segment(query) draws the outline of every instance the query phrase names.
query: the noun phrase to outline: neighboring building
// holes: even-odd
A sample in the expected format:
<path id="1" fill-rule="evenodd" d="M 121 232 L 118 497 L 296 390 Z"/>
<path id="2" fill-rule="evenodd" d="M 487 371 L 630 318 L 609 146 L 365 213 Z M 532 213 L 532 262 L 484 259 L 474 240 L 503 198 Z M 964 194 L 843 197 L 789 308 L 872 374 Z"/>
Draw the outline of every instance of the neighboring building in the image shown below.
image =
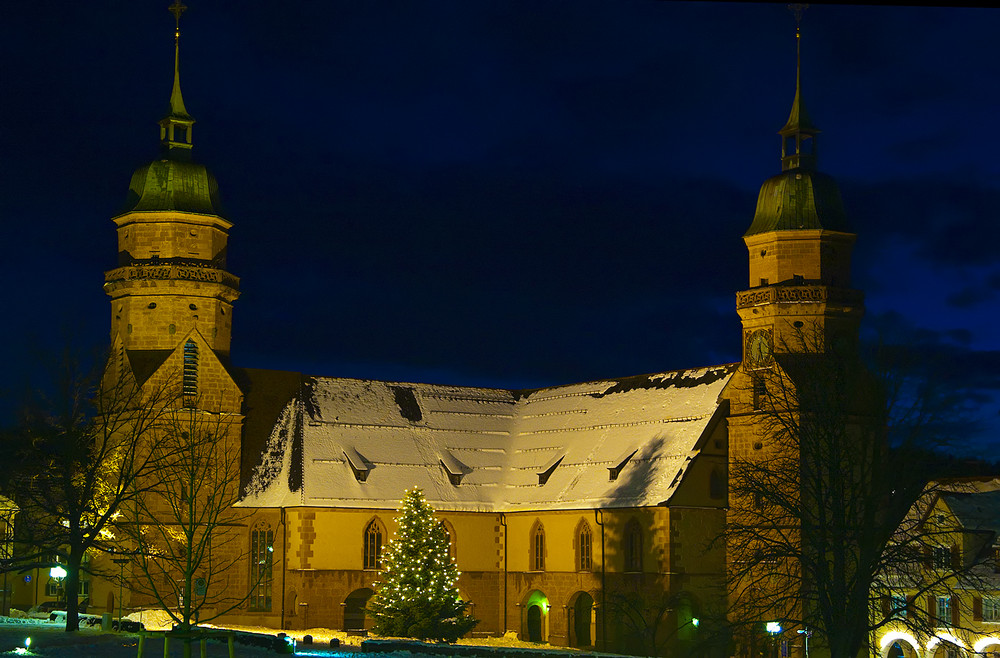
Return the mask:
<path id="1" fill-rule="evenodd" d="M 14 553 L 14 520 L 19 510 L 18 506 L 6 497 L 0 496 L 0 561 L 4 566 L 3 598 L 0 604 L 0 614 L 8 614 L 12 602 L 11 592 L 13 585 L 13 581 L 16 577 L 8 573 L 6 566 Z"/>
<path id="2" fill-rule="evenodd" d="M 922 554 L 909 573 L 901 574 L 882 603 L 882 614 L 892 620 L 876 632 L 880 658 L 957 658 L 970 655 L 1000 658 L 1000 480 L 969 479 L 933 485 L 912 510 L 910 527 L 919 529 L 919 533 L 911 532 L 909 538 L 921 537 L 914 548 Z"/>

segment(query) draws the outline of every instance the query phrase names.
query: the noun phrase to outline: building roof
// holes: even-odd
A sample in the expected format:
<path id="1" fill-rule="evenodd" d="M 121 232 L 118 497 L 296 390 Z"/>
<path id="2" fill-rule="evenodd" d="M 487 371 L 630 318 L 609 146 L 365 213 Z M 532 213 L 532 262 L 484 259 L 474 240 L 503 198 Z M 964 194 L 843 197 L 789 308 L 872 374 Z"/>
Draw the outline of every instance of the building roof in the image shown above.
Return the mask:
<path id="1" fill-rule="evenodd" d="M 668 501 L 720 413 L 720 393 L 737 366 L 729 365 L 523 391 L 303 376 L 300 389 L 288 386 L 289 399 L 279 413 L 249 479 L 241 505 L 251 507 L 327 507 L 394 508 L 408 487 L 420 486 L 430 503 L 442 510 L 501 511 L 649 506 Z"/>
<path id="2" fill-rule="evenodd" d="M 806 169 L 790 169 L 768 179 L 763 183 L 759 195 L 753 221 L 745 236 L 777 230 L 820 229 L 843 232 L 850 231 L 839 188 L 835 180 L 828 175 Z"/>
<path id="3" fill-rule="evenodd" d="M 225 217 L 221 205 L 217 181 L 204 165 L 165 157 L 139 167 L 133 174 L 125 204 L 120 214 L 135 211 L 173 211 L 188 212 Z"/>
<path id="4" fill-rule="evenodd" d="M 979 491 L 943 492 L 941 497 L 958 520 L 964 530 L 975 532 L 990 532 L 995 535 L 1000 534 L 1000 490 Z"/>

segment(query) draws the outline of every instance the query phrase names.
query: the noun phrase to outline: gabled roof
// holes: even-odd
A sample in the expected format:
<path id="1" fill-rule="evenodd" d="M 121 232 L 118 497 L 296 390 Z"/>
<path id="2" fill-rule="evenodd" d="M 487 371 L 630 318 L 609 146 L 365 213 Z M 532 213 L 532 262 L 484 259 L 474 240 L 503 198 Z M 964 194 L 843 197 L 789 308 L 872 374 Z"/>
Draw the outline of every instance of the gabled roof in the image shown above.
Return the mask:
<path id="1" fill-rule="evenodd" d="M 995 534 L 1000 534 L 1000 489 L 991 491 L 965 492 L 946 492 L 941 494 L 941 498 L 952 512 L 964 530 L 974 532 L 991 532 Z"/>
<path id="2" fill-rule="evenodd" d="M 737 366 L 730 365 L 524 391 L 346 379 L 303 377 L 301 387 L 282 408 L 250 477 L 242 505 L 254 507 L 293 506 L 395 508 L 407 488 L 418 485 L 436 508 L 450 510 L 502 511 L 647 506 L 667 502 L 699 449 L 701 439 L 720 410 L 719 394 Z M 614 480 L 608 474 L 628 457 Z"/>

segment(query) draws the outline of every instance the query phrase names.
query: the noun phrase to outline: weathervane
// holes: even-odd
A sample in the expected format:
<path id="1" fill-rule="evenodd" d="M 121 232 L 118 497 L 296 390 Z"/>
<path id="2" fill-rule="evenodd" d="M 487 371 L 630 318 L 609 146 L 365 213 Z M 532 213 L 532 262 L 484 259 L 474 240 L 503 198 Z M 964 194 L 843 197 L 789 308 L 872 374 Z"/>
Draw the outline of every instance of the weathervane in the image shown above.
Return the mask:
<path id="1" fill-rule="evenodd" d="M 800 38 L 800 27 L 802 15 L 805 10 L 809 8 L 808 4 L 795 3 L 787 5 L 787 8 L 793 13 L 796 23 L 796 36 L 797 42 Z"/>
<path id="2" fill-rule="evenodd" d="M 176 26 L 175 31 L 175 42 L 179 41 L 179 21 L 182 14 L 188 8 L 179 0 L 174 0 L 174 2 L 168 9 L 175 17 L 175 22 Z"/>

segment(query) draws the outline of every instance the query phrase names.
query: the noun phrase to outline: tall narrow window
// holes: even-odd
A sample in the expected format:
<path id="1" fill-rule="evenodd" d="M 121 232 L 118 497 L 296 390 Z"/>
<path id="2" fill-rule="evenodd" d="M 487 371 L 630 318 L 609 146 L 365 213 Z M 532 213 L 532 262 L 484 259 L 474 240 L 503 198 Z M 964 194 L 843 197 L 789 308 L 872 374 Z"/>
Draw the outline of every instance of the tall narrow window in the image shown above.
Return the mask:
<path id="1" fill-rule="evenodd" d="M 582 521 L 579 527 L 578 538 L 578 552 L 577 567 L 579 571 L 591 571 L 593 566 L 592 555 L 592 533 L 589 525 L 586 521 Z"/>
<path id="2" fill-rule="evenodd" d="M 633 519 L 626 526 L 624 537 L 624 554 L 625 562 L 624 566 L 626 572 L 641 572 L 643 568 L 642 561 L 642 530 L 637 520 Z"/>
<path id="3" fill-rule="evenodd" d="M 936 599 L 936 626 L 943 627 L 951 624 L 952 611 L 951 606 L 951 597 L 947 596 L 938 596 Z"/>
<path id="4" fill-rule="evenodd" d="M 183 368 L 182 391 L 187 403 L 189 397 L 192 402 L 198 393 L 197 381 L 198 375 L 198 349 L 196 343 L 191 340 L 187 340 L 184 346 L 183 353 Z"/>
<path id="5" fill-rule="evenodd" d="M 439 524 L 443 531 L 448 544 L 448 552 L 449 556 L 452 560 L 456 560 L 455 539 L 455 535 L 454 530 L 447 521 L 441 521 Z"/>
<path id="6" fill-rule="evenodd" d="M 250 582 L 251 592 L 249 601 L 250 609 L 260 611 L 270 611 L 272 603 L 273 565 L 273 531 L 269 525 L 262 522 L 257 524 L 251 532 L 250 543 L 250 559 L 251 565 Z"/>
<path id="7" fill-rule="evenodd" d="M 365 529 L 364 538 L 364 569 L 375 570 L 381 568 L 381 552 L 382 548 L 383 534 L 380 526 L 376 520 L 372 520 Z"/>
<path id="8" fill-rule="evenodd" d="M 719 467 L 717 467 L 712 469 L 709 479 L 709 496 L 713 499 L 723 499 L 726 495 L 726 486 L 725 479 Z"/>
<path id="9" fill-rule="evenodd" d="M 533 571 L 545 571 L 545 541 L 544 530 L 541 523 L 536 523 L 532 536 L 531 546 L 532 544 L 531 566 Z"/>

